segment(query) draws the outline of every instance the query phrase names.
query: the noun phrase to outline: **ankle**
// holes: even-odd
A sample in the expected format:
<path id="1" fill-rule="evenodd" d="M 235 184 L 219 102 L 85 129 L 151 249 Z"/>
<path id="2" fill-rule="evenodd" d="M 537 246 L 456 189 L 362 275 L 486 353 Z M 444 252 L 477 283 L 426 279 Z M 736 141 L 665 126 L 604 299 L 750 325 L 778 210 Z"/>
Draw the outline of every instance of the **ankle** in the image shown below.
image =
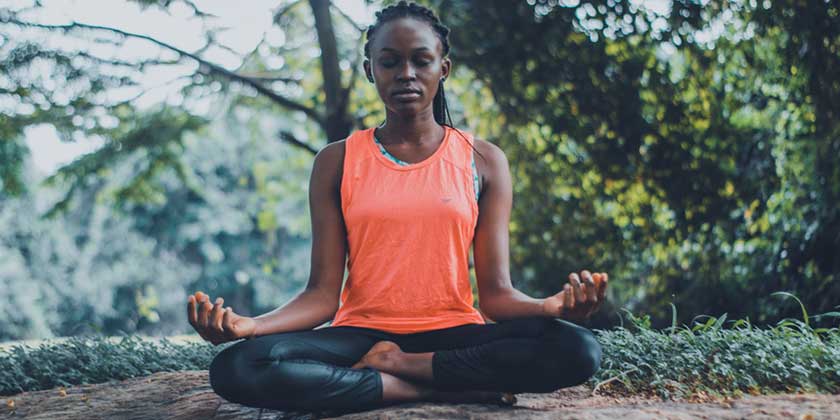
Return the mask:
<path id="1" fill-rule="evenodd" d="M 411 381 L 380 371 L 383 384 L 383 401 L 408 401 L 423 400 L 428 398 L 435 392 L 434 389 L 415 382 Z"/>
<path id="2" fill-rule="evenodd" d="M 394 351 L 390 351 L 379 353 L 376 359 L 376 369 L 383 372 L 393 375 L 397 374 L 400 366 L 404 363 L 402 358 L 403 352 L 396 350 Z"/>

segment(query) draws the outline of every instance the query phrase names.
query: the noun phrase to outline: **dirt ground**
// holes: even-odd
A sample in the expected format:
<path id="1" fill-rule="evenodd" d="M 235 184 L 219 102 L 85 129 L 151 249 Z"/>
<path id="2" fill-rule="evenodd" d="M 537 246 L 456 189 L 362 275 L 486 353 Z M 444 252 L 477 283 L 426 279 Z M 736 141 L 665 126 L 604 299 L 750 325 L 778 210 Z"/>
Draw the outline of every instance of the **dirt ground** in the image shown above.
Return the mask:
<path id="1" fill-rule="evenodd" d="M 656 398 L 593 396 L 585 386 L 570 388 L 546 394 L 517 394 L 517 404 L 511 407 L 501 407 L 493 405 L 413 402 L 335 417 L 309 413 L 292 413 L 256 409 L 226 402 L 212 392 L 206 371 L 185 371 L 181 372 L 161 372 L 145 377 L 93 385 L 84 385 L 25 393 L 2 397 L 3 404 L 0 408 L 0 418 L 41 420 L 124 419 L 140 420 L 153 419 L 289 419 L 304 420 L 320 418 L 361 419 L 592 419 L 776 419 L 840 419 L 840 395 L 808 394 L 789 394 L 749 396 L 743 398 L 699 403 L 686 401 L 663 401 Z"/>

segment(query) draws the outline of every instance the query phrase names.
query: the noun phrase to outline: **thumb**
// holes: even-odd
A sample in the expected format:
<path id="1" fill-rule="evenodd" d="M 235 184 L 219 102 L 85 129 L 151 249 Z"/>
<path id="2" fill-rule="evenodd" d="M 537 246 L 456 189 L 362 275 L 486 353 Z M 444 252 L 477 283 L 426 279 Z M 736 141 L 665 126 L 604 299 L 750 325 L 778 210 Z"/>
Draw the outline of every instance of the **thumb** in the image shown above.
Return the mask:
<path id="1" fill-rule="evenodd" d="M 543 306 L 543 310 L 546 315 L 553 317 L 561 317 L 565 310 L 564 306 L 564 302 L 565 296 L 563 290 L 554 295 L 544 299 Z"/>
<path id="2" fill-rule="evenodd" d="M 226 307 L 223 316 L 222 325 L 223 329 L 226 333 L 233 330 L 233 324 L 232 320 L 234 316 L 231 307 Z"/>

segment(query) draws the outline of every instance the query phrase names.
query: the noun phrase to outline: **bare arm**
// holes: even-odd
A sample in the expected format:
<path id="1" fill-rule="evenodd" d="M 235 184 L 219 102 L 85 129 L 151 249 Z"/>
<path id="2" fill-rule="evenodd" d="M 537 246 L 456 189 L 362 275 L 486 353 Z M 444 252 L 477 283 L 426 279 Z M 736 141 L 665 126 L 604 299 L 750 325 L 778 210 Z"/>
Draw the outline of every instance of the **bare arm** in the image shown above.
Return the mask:
<path id="1" fill-rule="evenodd" d="M 311 270 L 308 283 L 305 289 L 284 305 L 268 313 L 255 317 L 257 322 L 255 336 L 289 331 L 310 330 L 331 320 L 338 308 L 340 291 L 345 269 L 346 255 L 346 230 L 340 205 L 340 184 L 344 154 L 344 140 L 330 144 L 319 151 L 314 160 L 309 187 L 309 198 L 312 232 Z"/>
<path id="2" fill-rule="evenodd" d="M 560 292 L 546 298 L 533 298 L 513 287 L 509 273 L 509 222 L 512 205 L 512 183 L 508 163 L 503 151 L 491 143 L 479 141 L 475 145 L 488 159 L 479 166 L 481 173 L 487 176 L 479 205 L 480 209 L 474 241 L 474 256 L 480 307 L 489 318 L 498 321 L 524 317 L 541 316 L 567 319 L 573 321 L 582 321 L 591 315 L 605 299 L 608 273 L 591 273 L 584 269 L 580 275 L 570 272 L 569 281 Z"/>
<path id="3" fill-rule="evenodd" d="M 509 260 L 509 224 L 512 205 L 512 182 L 507 159 L 503 151 L 494 144 L 477 139 L 475 146 L 486 157 L 486 161 L 478 158 L 476 163 L 485 180 L 479 204 L 480 210 L 474 240 L 474 258 L 477 284 L 479 291 L 479 306 L 488 317 L 496 321 L 525 317 L 545 315 L 543 308 L 544 299 L 533 298 L 513 287 L 510 277 Z"/>

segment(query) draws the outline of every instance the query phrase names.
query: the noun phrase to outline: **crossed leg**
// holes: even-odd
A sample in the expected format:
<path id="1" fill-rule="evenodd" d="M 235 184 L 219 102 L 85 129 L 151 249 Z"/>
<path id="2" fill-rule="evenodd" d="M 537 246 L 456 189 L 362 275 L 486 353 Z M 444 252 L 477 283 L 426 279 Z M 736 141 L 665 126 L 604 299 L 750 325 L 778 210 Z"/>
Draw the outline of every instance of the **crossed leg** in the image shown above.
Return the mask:
<path id="1" fill-rule="evenodd" d="M 219 353 L 210 365 L 210 380 L 214 390 L 227 400 L 251 406 L 280 409 L 324 410 L 364 410 L 385 405 L 388 401 L 429 400 L 448 401 L 447 392 L 481 391 L 504 392 L 547 392 L 581 383 L 597 371 L 602 351 L 591 332 L 570 322 L 547 318 L 524 318 L 493 324 L 473 324 L 414 334 L 394 334 L 361 327 L 331 327 L 314 330 L 274 334 L 236 343 Z M 391 342 L 399 346 L 398 360 L 404 363 L 403 367 L 382 371 L 370 366 L 352 368 L 379 342 Z"/>
<path id="2" fill-rule="evenodd" d="M 368 409 L 381 405 L 382 379 L 379 372 L 372 368 L 354 369 L 349 367 L 354 363 L 379 340 L 389 339 L 389 334 L 375 330 L 352 327 L 336 327 L 272 334 L 238 342 L 219 352 L 212 361 L 209 369 L 210 383 L 215 392 L 227 400 L 249 406 L 282 410 Z"/>
<path id="3" fill-rule="evenodd" d="M 567 321 L 544 317 L 531 317 L 504 321 L 493 324 L 472 324 L 404 336 L 396 340 L 402 352 L 391 358 L 397 363 L 391 363 L 390 373 L 420 380 L 429 379 L 434 389 L 445 390 L 472 389 L 515 393 L 528 392 L 540 393 L 580 384 L 595 374 L 599 368 L 602 352 L 600 345 L 591 331 Z"/>

